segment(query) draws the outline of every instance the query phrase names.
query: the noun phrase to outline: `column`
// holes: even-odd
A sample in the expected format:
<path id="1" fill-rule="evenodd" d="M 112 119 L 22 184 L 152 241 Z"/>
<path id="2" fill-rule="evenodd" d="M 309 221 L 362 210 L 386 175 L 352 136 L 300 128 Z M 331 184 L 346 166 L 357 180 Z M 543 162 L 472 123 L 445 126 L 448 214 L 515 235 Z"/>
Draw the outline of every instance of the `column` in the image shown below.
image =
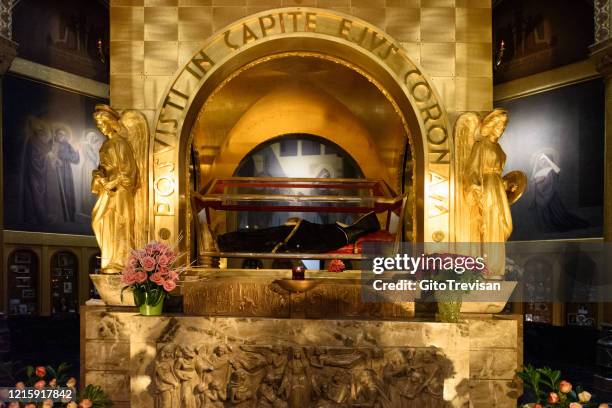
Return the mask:
<path id="1" fill-rule="evenodd" d="M 0 0 L 0 36 L 10 40 L 12 32 L 12 15 L 11 11 L 13 4 L 13 0 Z"/>
<path id="2" fill-rule="evenodd" d="M 12 30 L 12 12 L 13 0 L 0 0 L 0 161 L 3 156 L 2 143 L 2 98 L 2 89 L 3 77 L 16 55 L 17 44 L 11 40 Z M 0 311 L 6 311 L 6 282 L 3 280 L 6 279 L 5 266 L 3 261 L 4 257 L 3 250 L 4 245 L 3 236 L 4 225 L 3 224 L 3 189 L 0 189 L 0 268 L 2 268 L 0 275 L 5 277 L 0 281 Z M 3 169 L 0 165 L 0 183 L 3 183 Z"/>
<path id="3" fill-rule="evenodd" d="M 0 77 L 4 75 L 16 55 L 17 44 L 11 40 L 12 32 L 12 9 L 14 0 L 0 0 Z"/>

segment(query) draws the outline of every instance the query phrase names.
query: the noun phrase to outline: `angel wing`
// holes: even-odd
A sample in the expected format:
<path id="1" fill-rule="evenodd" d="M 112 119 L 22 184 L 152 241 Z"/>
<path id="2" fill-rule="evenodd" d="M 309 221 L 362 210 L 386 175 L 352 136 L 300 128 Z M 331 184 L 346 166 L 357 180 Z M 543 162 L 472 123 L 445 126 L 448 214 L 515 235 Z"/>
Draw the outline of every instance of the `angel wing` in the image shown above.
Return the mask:
<path id="1" fill-rule="evenodd" d="M 463 243 L 469 243 L 471 239 L 470 232 L 470 209 L 466 201 L 463 176 L 466 164 L 470 156 L 473 145 L 478 139 L 478 131 L 481 121 L 479 115 L 473 112 L 467 112 L 459 116 L 455 124 L 453 136 L 454 140 L 455 156 L 455 166 L 454 170 L 456 182 L 455 196 L 456 220 L 456 242 Z"/>
<path id="2" fill-rule="evenodd" d="M 121 116 L 121 122 L 127 129 L 126 136 L 133 150 L 138 170 L 138 184 L 134 199 L 135 215 L 135 247 L 143 247 L 148 242 L 149 234 L 149 229 L 148 216 L 149 212 L 148 193 L 148 166 L 149 156 L 148 152 L 149 148 L 149 132 L 147 119 L 141 112 L 134 110 L 125 110 Z"/>

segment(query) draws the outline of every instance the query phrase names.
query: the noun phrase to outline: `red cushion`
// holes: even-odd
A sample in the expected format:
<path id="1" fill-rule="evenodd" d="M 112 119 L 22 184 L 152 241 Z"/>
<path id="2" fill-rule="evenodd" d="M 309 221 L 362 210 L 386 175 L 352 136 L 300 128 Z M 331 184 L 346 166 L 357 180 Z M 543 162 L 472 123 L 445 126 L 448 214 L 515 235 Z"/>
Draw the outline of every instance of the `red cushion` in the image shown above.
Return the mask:
<path id="1" fill-rule="evenodd" d="M 378 230 L 380 231 L 373 232 L 363 236 L 358 239 L 355 244 L 356 249 L 356 253 L 362 253 L 362 247 L 364 242 L 395 242 L 395 235 L 388 232 L 384 230 Z"/>
<path id="2" fill-rule="evenodd" d="M 328 252 L 328 253 L 333 254 L 353 254 L 354 252 L 354 244 L 348 244 L 344 246 L 333 251 Z"/>

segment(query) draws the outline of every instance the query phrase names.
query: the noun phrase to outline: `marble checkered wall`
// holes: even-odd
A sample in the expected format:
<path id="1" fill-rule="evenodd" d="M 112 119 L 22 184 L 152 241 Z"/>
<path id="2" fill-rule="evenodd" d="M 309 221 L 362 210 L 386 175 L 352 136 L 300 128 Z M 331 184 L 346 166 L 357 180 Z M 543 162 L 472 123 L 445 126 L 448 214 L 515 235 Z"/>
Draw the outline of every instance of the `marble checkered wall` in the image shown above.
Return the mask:
<path id="1" fill-rule="evenodd" d="M 278 7 L 297 6 L 319 7 L 340 11 L 363 19 L 383 29 L 402 44 L 411 58 L 422 66 L 441 96 L 451 117 L 461 111 L 486 111 L 492 108 L 493 87 L 492 78 L 492 59 L 491 0 L 111 0 L 111 104 L 118 109 L 140 109 L 151 119 L 173 75 L 192 55 L 210 35 L 232 22 L 250 14 Z"/>

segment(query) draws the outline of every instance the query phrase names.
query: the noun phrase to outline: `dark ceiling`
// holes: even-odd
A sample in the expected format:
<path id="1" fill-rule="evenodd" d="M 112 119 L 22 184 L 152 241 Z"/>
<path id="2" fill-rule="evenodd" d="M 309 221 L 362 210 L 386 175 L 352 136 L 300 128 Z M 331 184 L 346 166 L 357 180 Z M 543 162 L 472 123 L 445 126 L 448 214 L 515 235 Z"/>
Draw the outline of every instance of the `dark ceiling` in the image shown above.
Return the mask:
<path id="1" fill-rule="evenodd" d="M 492 7 L 494 8 L 498 6 L 505 1 L 513 1 L 511 0 L 492 0 Z M 581 0 L 579 1 L 584 1 L 588 3 L 592 6 L 594 5 L 594 0 Z"/>

